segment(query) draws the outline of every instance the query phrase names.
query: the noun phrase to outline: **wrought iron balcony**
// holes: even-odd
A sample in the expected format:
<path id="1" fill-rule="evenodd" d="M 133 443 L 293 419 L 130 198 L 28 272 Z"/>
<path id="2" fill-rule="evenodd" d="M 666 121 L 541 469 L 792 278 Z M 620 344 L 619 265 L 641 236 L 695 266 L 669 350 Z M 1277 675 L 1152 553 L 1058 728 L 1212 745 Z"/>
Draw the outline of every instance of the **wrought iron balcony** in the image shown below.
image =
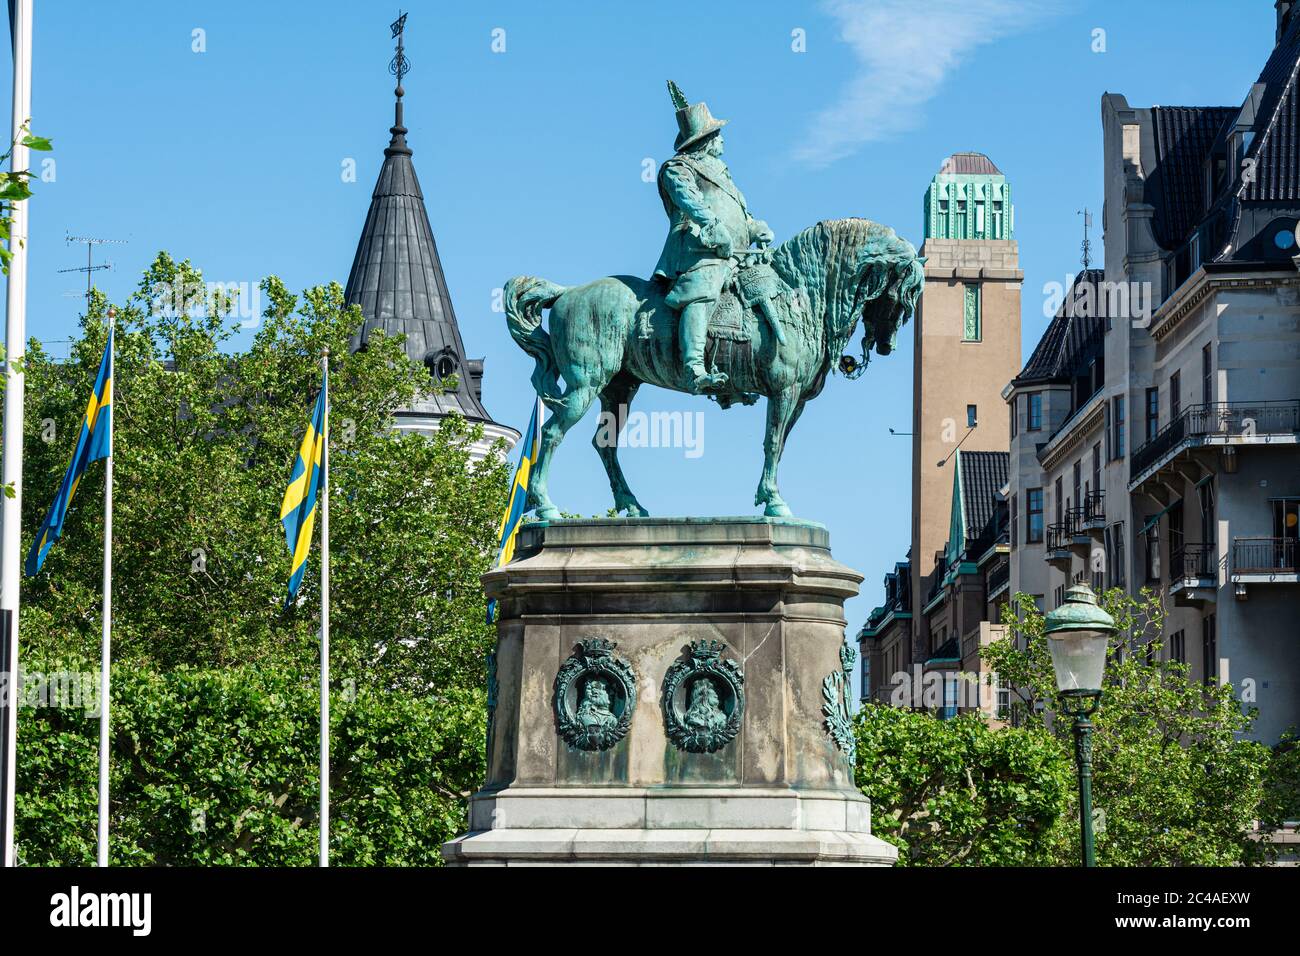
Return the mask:
<path id="1" fill-rule="evenodd" d="M 1214 543 L 1185 544 L 1171 553 L 1169 576 L 1170 584 L 1176 584 L 1192 579 L 1217 578 L 1217 559 Z"/>
<path id="2" fill-rule="evenodd" d="M 1300 432 L 1300 400 L 1283 401 L 1233 402 L 1191 405 L 1163 428 L 1150 440 L 1133 451 L 1130 474 L 1137 476 L 1154 466 L 1185 441 L 1273 435 Z"/>
<path id="3" fill-rule="evenodd" d="M 1104 527 L 1106 519 L 1104 504 L 1105 493 L 1101 490 L 1088 491 L 1084 496 L 1083 521 L 1087 524 L 1099 523 Z"/>
<path id="4" fill-rule="evenodd" d="M 1300 574 L 1300 543 L 1294 538 L 1262 537 L 1240 537 L 1233 539 L 1232 552 L 1232 570 L 1234 575 L 1245 574 Z"/>
<path id="5" fill-rule="evenodd" d="M 1050 524 L 1046 527 L 1045 545 L 1045 557 L 1048 562 L 1069 561 L 1072 556 L 1070 549 L 1073 542 L 1074 532 L 1072 523 L 1068 520 Z"/>
<path id="6" fill-rule="evenodd" d="M 1000 588 L 1009 584 L 1010 570 L 1010 565 L 1009 561 L 1000 561 L 988 574 L 986 583 L 987 593 L 990 595 L 997 593 Z"/>

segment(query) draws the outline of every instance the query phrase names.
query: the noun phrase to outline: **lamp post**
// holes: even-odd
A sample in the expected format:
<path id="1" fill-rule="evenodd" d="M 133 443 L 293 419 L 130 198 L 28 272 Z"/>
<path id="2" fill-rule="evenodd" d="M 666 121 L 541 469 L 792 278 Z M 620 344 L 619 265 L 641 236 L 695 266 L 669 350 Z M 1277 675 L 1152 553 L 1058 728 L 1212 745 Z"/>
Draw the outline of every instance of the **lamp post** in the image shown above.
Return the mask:
<path id="1" fill-rule="evenodd" d="M 1044 630 L 1056 678 L 1060 713 L 1072 717 L 1079 785 L 1082 866 L 1095 867 L 1095 854 L 1091 799 L 1091 717 L 1098 708 L 1102 692 L 1102 681 L 1110 638 L 1116 629 L 1114 619 L 1097 604 L 1096 596 L 1088 585 L 1082 583 L 1069 588 L 1064 603 L 1046 616 Z"/>

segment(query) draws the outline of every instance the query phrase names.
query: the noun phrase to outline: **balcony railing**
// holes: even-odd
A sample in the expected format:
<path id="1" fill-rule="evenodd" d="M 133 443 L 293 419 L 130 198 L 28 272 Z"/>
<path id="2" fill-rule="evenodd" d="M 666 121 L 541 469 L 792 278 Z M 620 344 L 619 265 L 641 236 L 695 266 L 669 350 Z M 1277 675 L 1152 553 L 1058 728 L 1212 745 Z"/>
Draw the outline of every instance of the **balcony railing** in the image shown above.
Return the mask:
<path id="1" fill-rule="evenodd" d="M 1096 490 L 1085 493 L 1083 520 L 1088 523 L 1099 521 L 1104 523 L 1105 519 L 1104 496 L 1104 491 Z"/>
<path id="2" fill-rule="evenodd" d="M 997 591 L 1001 587 L 1009 583 L 1010 569 L 1010 564 L 1007 560 L 998 564 L 989 572 L 986 583 L 987 593 L 991 594 Z"/>
<path id="3" fill-rule="evenodd" d="M 1224 437 L 1277 434 L 1300 431 L 1300 400 L 1285 401 L 1237 402 L 1202 404 L 1190 406 L 1162 429 L 1150 440 L 1135 450 L 1132 457 L 1132 474 L 1136 476 L 1148 469 L 1184 441 L 1191 438 Z"/>
<path id="4" fill-rule="evenodd" d="M 1235 573 L 1300 573 L 1300 541 L 1294 538 L 1256 537 L 1242 537 L 1233 539 L 1232 554 L 1232 568 Z"/>
<path id="5" fill-rule="evenodd" d="M 1189 544 L 1175 550 L 1171 554 L 1169 582 L 1176 583 L 1187 579 L 1208 578 L 1216 577 L 1216 560 L 1215 544 Z"/>
<path id="6" fill-rule="evenodd" d="M 1072 535 L 1084 534 L 1085 528 L 1085 522 L 1086 516 L 1084 506 L 1080 506 L 1068 508 L 1065 513 L 1065 523 Z"/>
<path id="7" fill-rule="evenodd" d="M 1056 551 L 1064 550 L 1069 548 L 1073 537 L 1073 523 L 1067 520 L 1062 522 L 1049 524 L 1046 529 L 1046 552 L 1050 553 Z"/>

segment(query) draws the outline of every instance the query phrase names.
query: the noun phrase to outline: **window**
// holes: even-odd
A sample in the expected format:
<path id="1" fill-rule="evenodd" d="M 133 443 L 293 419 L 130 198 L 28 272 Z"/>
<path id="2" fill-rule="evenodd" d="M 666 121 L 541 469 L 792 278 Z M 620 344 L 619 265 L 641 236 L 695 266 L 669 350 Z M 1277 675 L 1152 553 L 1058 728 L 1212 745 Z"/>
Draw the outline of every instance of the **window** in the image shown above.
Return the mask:
<path id="1" fill-rule="evenodd" d="M 941 719 L 947 720 L 957 716 L 957 677 L 953 675 L 945 675 L 943 687 L 943 705 Z"/>
<path id="2" fill-rule="evenodd" d="M 993 231 L 991 238 L 998 239 L 1004 238 L 1003 217 L 1003 205 L 1001 200 L 994 200 L 992 203 L 992 209 Z"/>
<path id="3" fill-rule="evenodd" d="M 1042 429 L 1042 393 L 1033 393 L 1027 396 L 1028 404 L 1027 431 L 1036 431 Z"/>
<path id="4" fill-rule="evenodd" d="M 1181 389 L 1180 372 L 1176 371 L 1170 376 L 1169 383 L 1169 393 L 1170 421 L 1172 422 L 1180 416 L 1181 410 Z"/>
<path id="5" fill-rule="evenodd" d="M 1104 555 L 1107 586 L 1112 587 L 1124 587 L 1125 581 L 1124 522 L 1118 522 L 1104 529 Z"/>
<path id="6" fill-rule="evenodd" d="M 1219 675 L 1217 645 L 1216 620 L 1214 613 L 1203 618 L 1202 627 L 1202 660 L 1204 680 L 1206 684 L 1217 683 Z"/>
<path id="7" fill-rule="evenodd" d="M 1111 587 L 1126 587 L 1126 553 L 1125 522 L 1117 522 L 1112 528 L 1113 553 L 1110 566 L 1110 575 Z"/>
<path id="8" fill-rule="evenodd" d="M 976 283 L 965 283 L 964 288 L 964 315 L 963 340 L 969 342 L 979 342 L 982 336 L 981 287 Z"/>
<path id="9" fill-rule="evenodd" d="M 1159 520 L 1158 516 L 1150 525 L 1145 534 L 1146 542 L 1146 569 L 1148 582 L 1158 582 L 1160 577 Z"/>
<path id="10" fill-rule="evenodd" d="M 977 412 L 977 406 L 973 404 L 967 404 L 967 422 L 968 428 L 972 428 L 976 427 L 978 419 Z"/>
<path id="11" fill-rule="evenodd" d="M 1115 396 L 1112 401 L 1112 431 L 1111 446 L 1113 459 L 1122 459 L 1126 456 L 1125 433 L 1125 396 Z"/>
<path id="12" fill-rule="evenodd" d="M 1010 535 L 1010 543 L 1013 550 L 1018 546 L 1019 542 L 1018 532 L 1019 528 L 1018 494 L 1013 493 L 1011 497 L 1010 508 L 1010 518 L 1011 522 Z"/>
<path id="13" fill-rule="evenodd" d="M 1181 499 L 1168 509 L 1168 543 L 1172 566 L 1177 556 L 1183 551 L 1185 543 L 1184 516 L 1184 507 Z"/>
<path id="14" fill-rule="evenodd" d="M 1043 538 L 1043 488 L 1028 488 L 1026 499 L 1026 526 L 1027 530 L 1026 543 L 1042 542 Z"/>
<path id="15" fill-rule="evenodd" d="M 1011 714 L 1011 686 L 999 675 L 997 679 L 996 690 L 996 718 L 1002 720 L 1007 720 Z"/>
<path id="16" fill-rule="evenodd" d="M 1211 344 L 1207 343 L 1202 350 L 1202 402 L 1207 405 L 1212 404 L 1213 398 L 1212 363 Z"/>
<path id="17" fill-rule="evenodd" d="M 1054 487 L 1054 498 L 1055 520 L 1058 525 L 1063 522 L 1063 493 L 1062 478 L 1058 476 L 1055 480 Z"/>
<path id="18" fill-rule="evenodd" d="M 1145 440 L 1149 442 L 1154 439 L 1158 431 L 1159 409 L 1159 392 L 1158 387 L 1146 388 L 1145 429 Z"/>
<path id="19" fill-rule="evenodd" d="M 1214 482 L 1212 477 L 1197 488 L 1201 510 L 1201 542 L 1205 544 L 1212 544 L 1217 539 L 1217 535 Z"/>
<path id="20" fill-rule="evenodd" d="M 1093 447 L 1092 452 L 1092 489 L 1093 493 L 1102 491 L 1101 480 L 1101 442 L 1096 442 Z"/>
<path id="21" fill-rule="evenodd" d="M 949 201 L 946 199 L 940 199 L 938 206 L 937 236 L 945 238 L 948 238 L 949 220 Z"/>
<path id="22" fill-rule="evenodd" d="M 1168 659 L 1181 664 L 1186 664 L 1186 658 L 1185 633 L 1182 629 L 1173 633 L 1170 638 L 1168 653 Z"/>
<path id="23" fill-rule="evenodd" d="M 962 239 L 967 238 L 966 230 L 967 208 L 967 202 L 963 199 L 958 199 L 956 202 L 955 225 L 953 238 Z"/>
<path id="24" fill-rule="evenodd" d="M 1072 475 L 1073 481 L 1072 489 L 1073 493 L 1072 504 L 1075 509 L 1081 508 L 1083 503 L 1082 492 L 1082 458 L 1074 462 Z"/>
<path id="25" fill-rule="evenodd" d="M 1010 406 L 1010 438 L 1013 439 L 1017 437 L 1018 431 L 1018 427 L 1019 395 L 1013 397 Z"/>

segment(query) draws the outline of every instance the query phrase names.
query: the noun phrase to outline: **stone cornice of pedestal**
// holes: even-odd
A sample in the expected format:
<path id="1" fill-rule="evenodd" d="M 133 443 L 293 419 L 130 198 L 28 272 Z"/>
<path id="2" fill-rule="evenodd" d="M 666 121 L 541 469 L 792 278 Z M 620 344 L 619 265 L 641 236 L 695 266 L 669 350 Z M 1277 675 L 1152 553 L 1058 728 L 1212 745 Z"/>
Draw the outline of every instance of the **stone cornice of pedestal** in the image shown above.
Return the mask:
<path id="1" fill-rule="evenodd" d="M 734 518 L 598 519 L 535 523 L 522 527 L 515 562 L 485 574 L 482 579 L 487 597 L 498 598 L 508 589 L 513 597 L 562 591 L 570 593 L 592 588 L 602 591 L 647 592 L 756 588 L 790 594 L 818 594 L 846 598 L 857 595 L 863 576 L 830 557 L 828 531 L 819 524 L 788 519 L 738 517 Z M 647 555 L 629 563 L 628 552 L 644 551 Z"/>

